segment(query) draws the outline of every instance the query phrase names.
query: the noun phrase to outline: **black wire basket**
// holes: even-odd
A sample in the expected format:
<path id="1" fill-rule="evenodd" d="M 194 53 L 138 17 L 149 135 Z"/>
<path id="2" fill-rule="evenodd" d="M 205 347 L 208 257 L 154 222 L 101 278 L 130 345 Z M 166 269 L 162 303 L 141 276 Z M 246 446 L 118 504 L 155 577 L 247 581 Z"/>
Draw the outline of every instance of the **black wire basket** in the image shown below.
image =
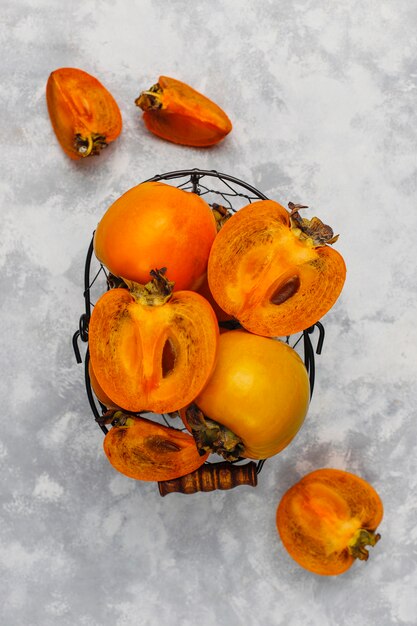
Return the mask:
<path id="1" fill-rule="evenodd" d="M 157 175 L 143 182 L 158 181 L 165 181 L 179 188 L 205 197 L 206 202 L 212 207 L 219 204 L 233 213 L 249 203 L 267 198 L 263 193 L 247 183 L 232 176 L 212 170 L 186 169 Z M 214 489 L 226 489 L 242 484 L 256 486 L 258 476 L 266 460 L 252 461 L 243 458 L 235 463 L 209 459 L 203 467 L 189 475 L 173 481 L 164 481 L 158 483 L 161 496 L 176 491 L 184 493 L 193 493 L 197 491 L 210 491 Z M 95 395 L 92 388 L 89 373 L 88 329 L 92 310 L 96 301 L 103 292 L 111 288 L 108 271 L 95 257 L 93 248 L 94 232 L 86 256 L 84 275 L 84 293 L 85 309 L 80 318 L 79 327 L 73 335 L 72 342 L 77 363 L 81 364 L 83 360 L 79 345 L 80 341 L 87 344 L 84 357 L 86 393 L 94 418 L 105 435 L 109 431 L 103 421 L 103 416 L 107 411 L 107 407 L 102 404 Z M 313 393 L 315 377 L 315 354 L 321 354 L 324 338 L 324 328 L 321 322 L 317 323 L 300 333 L 285 338 L 286 343 L 296 350 L 302 357 L 309 376 L 310 397 Z M 153 419 L 163 421 L 167 426 L 184 430 L 182 423 L 180 428 L 171 418 L 164 415 L 158 416 L 153 415 Z M 314 349 L 311 339 L 312 334 L 318 334 Z M 235 322 L 220 322 L 221 326 L 230 327 Z M 237 475 L 233 479 L 233 472 Z"/>

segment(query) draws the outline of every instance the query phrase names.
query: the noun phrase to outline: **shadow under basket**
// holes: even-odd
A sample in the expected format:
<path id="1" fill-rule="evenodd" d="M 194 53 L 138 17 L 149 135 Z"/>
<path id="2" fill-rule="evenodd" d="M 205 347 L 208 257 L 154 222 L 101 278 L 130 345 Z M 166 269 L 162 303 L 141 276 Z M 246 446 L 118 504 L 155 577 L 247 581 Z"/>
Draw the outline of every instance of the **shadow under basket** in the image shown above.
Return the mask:
<path id="1" fill-rule="evenodd" d="M 247 183 L 229 175 L 212 170 L 189 169 L 170 172 L 155 176 L 147 181 L 163 181 L 179 188 L 202 196 L 210 206 L 218 204 L 233 213 L 251 202 L 268 199 L 264 194 Z M 252 461 L 241 459 L 235 462 L 212 460 L 216 455 L 212 455 L 208 461 L 197 470 L 186 475 L 172 480 L 158 482 L 159 491 L 161 496 L 176 492 L 187 494 L 203 491 L 226 490 L 242 485 L 256 486 L 259 474 L 266 460 Z M 84 276 L 84 290 L 85 310 L 80 318 L 79 327 L 73 336 L 72 342 L 77 364 L 84 361 L 85 373 L 85 387 L 90 406 L 94 417 L 104 434 L 109 432 L 102 418 L 107 409 L 98 399 L 93 392 L 89 375 L 88 329 L 92 309 L 99 296 L 110 288 L 108 271 L 95 257 L 93 247 L 94 232 L 86 257 Z M 315 376 L 315 354 L 321 354 L 324 338 L 324 326 L 319 322 L 299 334 L 286 337 L 286 343 L 296 350 L 303 360 L 308 373 L 310 386 L 310 397 L 313 393 Z M 172 419 L 164 415 L 157 416 L 152 414 L 150 418 L 165 424 L 171 428 L 176 428 Z M 220 322 L 220 326 L 229 327 L 238 327 L 236 322 Z M 87 344 L 83 360 L 79 345 L 80 341 Z M 318 335 L 315 349 L 311 340 L 313 333 Z M 177 429 L 184 430 L 182 423 Z"/>

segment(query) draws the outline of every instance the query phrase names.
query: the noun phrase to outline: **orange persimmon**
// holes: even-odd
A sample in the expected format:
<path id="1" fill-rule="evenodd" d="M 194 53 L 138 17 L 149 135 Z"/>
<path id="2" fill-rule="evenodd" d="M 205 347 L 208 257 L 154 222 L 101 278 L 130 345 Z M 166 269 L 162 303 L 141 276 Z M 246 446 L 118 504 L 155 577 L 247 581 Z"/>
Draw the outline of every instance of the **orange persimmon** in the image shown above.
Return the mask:
<path id="1" fill-rule="evenodd" d="M 93 155 L 98 155 L 101 150 L 118 137 L 122 129 L 122 119 L 118 105 L 108 90 L 94 77 L 82 70 L 74 68 L 60 68 L 51 73 L 47 82 L 46 95 L 48 110 L 53 128 L 59 142 L 65 153 L 72 159 L 76 160 Z"/>
<path id="2" fill-rule="evenodd" d="M 207 275 L 205 275 L 202 285 L 199 287 L 198 292 L 200 294 L 209 302 L 213 309 L 219 322 L 231 321 L 233 318 L 228 314 L 224 311 L 221 308 L 217 303 L 213 296 L 211 292 L 208 284 Z"/>
<path id="3" fill-rule="evenodd" d="M 310 396 L 309 378 L 304 364 L 296 351 L 284 342 L 252 334 L 242 330 L 234 330 L 220 334 L 216 364 L 212 374 L 192 405 L 179 413 L 187 428 L 193 432 L 200 450 L 215 452 L 232 461 L 240 457 L 263 459 L 273 456 L 288 446 L 301 427 L 307 414 Z"/>
<path id="4" fill-rule="evenodd" d="M 168 278 L 175 283 L 174 290 L 197 289 L 205 277 L 209 253 L 217 231 L 215 219 L 208 204 L 199 195 L 159 182 L 145 182 L 134 187 L 125 193 L 110 206 L 98 224 L 94 237 L 94 248 L 96 256 L 114 275 L 143 284 L 148 281 L 150 271 L 154 268 L 168 267 Z"/>
<path id="5" fill-rule="evenodd" d="M 130 290 L 121 288 L 112 289 L 101 296 L 94 307 L 89 326 L 89 348 L 91 361 L 95 376 L 101 389 L 115 403 L 130 412 L 151 411 L 157 413 L 173 412 L 193 400 L 205 384 L 214 367 L 219 333 L 216 317 L 209 303 L 199 294 L 189 291 L 172 292 L 172 285 L 160 271 L 153 272 L 154 280 L 144 286 L 130 283 Z"/>
<path id="6" fill-rule="evenodd" d="M 91 363 L 91 358 L 88 364 L 88 371 L 90 382 L 91 387 L 96 397 L 99 401 L 102 404 L 108 409 L 112 409 L 115 410 L 121 408 L 113 402 L 108 396 L 101 388 L 94 373 Z"/>
<path id="7" fill-rule="evenodd" d="M 278 531 L 284 546 L 292 558 L 301 566 L 314 573 L 324 575 L 338 575 L 349 569 L 356 559 L 367 560 L 369 555 L 366 546 L 374 546 L 381 536 L 375 532 L 383 517 L 383 506 L 379 496 L 371 485 L 361 478 L 345 471 L 333 469 L 318 469 L 305 476 L 285 493 L 278 505 L 276 519 Z"/>
<path id="8" fill-rule="evenodd" d="M 162 138 L 175 143 L 184 145 L 202 147 L 214 145 L 223 139 L 232 129 L 232 124 L 225 112 L 216 104 L 200 93 L 184 83 L 169 77 L 161 76 L 156 84 L 148 90 L 141 93 L 134 103 L 144 111 L 143 116 L 144 122 L 149 131 Z"/>
<path id="9" fill-rule="evenodd" d="M 120 472 L 133 479 L 148 481 L 158 481 L 171 480 L 187 474 L 197 469 L 206 461 L 208 454 L 199 455 L 193 437 L 186 433 L 159 424 L 145 418 L 129 416 L 120 411 L 114 414 L 113 426 L 105 436 L 103 445 L 106 456 L 113 467 Z"/>
<path id="10" fill-rule="evenodd" d="M 309 220 L 301 218 L 298 211 L 303 207 L 290 203 L 291 213 L 277 202 L 269 200 L 261 200 L 244 207 L 228 219 L 218 234 L 211 249 L 208 266 L 208 280 L 210 289 L 219 306 L 239 321 L 248 331 L 265 336 L 286 336 L 306 329 L 318 321 L 335 303 L 342 289 L 346 273 L 345 263 L 341 255 L 327 244 L 334 243 L 337 239 L 329 227 L 316 218 Z"/>

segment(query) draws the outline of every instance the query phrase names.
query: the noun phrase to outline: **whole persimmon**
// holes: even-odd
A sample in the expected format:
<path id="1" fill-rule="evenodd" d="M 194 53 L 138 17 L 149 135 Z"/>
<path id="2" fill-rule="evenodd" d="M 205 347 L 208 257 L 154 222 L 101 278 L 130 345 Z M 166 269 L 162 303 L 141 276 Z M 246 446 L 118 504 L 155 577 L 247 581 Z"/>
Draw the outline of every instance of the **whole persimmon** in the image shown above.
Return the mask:
<path id="1" fill-rule="evenodd" d="M 208 266 L 208 279 L 210 290 L 218 304 L 224 311 L 239 320 L 242 326 L 251 332 L 265 336 L 286 336 L 307 329 L 318 321 L 333 306 L 340 294 L 345 280 L 346 268 L 342 256 L 329 245 L 337 240 L 331 228 L 316 218 L 309 220 L 300 217 L 299 210 L 304 207 L 290 203 L 290 212 L 273 200 L 260 200 L 244 207 L 227 220 L 219 232 L 211 249 Z"/>
<path id="2" fill-rule="evenodd" d="M 383 517 L 383 506 L 379 496 L 371 485 L 360 477 L 342 470 L 332 469 L 319 469 L 308 474 L 286 492 L 279 503 L 276 516 L 277 528 L 283 544 L 292 558 L 305 569 L 320 575 L 338 575 L 350 568 L 356 559 L 367 560 L 369 555 L 366 546 L 374 546 L 381 536 L 375 532 Z"/>
<path id="3" fill-rule="evenodd" d="M 134 187 L 125 193 L 110 206 L 97 226 L 94 237 L 94 248 L 97 258 L 116 276 L 143 284 L 148 281 L 150 272 L 155 268 L 168 267 L 167 277 L 174 283 L 174 290 L 197 290 L 205 277 L 209 253 L 217 231 L 215 219 L 208 204 L 199 195 L 159 182 L 145 182 Z"/>
<path id="4" fill-rule="evenodd" d="M 232 330 L 220 335 L 215 368 L 208 381 L 191 406 L 185 411 L 187 427 L 193 432 L 200 450 L 216 452 L 228 460 L 235 460 L 240 457 L 263 459 L 273 456 L 285 448 L 301 428 L 308 410 L 310 394 L 309 379 L 304 363 L 293 348 L 281 341 L 252 334 L 242 330 Z"/>

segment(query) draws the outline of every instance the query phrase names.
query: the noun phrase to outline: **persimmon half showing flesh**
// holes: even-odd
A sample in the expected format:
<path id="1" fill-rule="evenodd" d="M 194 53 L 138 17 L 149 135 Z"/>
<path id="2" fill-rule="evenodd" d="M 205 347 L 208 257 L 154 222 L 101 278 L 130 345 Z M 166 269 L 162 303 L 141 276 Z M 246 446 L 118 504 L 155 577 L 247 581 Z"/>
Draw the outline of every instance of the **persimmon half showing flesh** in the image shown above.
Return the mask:
<path id="1" fill-rule="evenodd" d="M 192 430 L 201 451 L 211 451 L 221 455 L 227 460 L 233 461 L 240 457 L 263 459 L 273 456 L 285 448 L 295 436 L 301 427 L 308 411 L 310 392 L 308 375 L 304 364 L 296 351 L 282 341 L 255 335 L 242 330 L 232 330 L 220 335 L 216 364 L 213 373 L 193 404 L 186 411 L 186 425 Z"/>
<path id="2" fill-rule="evenodd" d="M 210 249 L 217 232 L 215 219 L 208 204 L 196 194 L 159 182 L 145 182 L 130 189 L 110 206 L 98 224 L 94 237 L 94 248 L 96 256 L 114 275 L 143 284 L 148 281 L 150 271 L 155 268 L 168 267 L 167 277 L 174 282 L 175 290 L 197 289 L 205 277 Z"/>
<path id="3" fill-rule="evenodd" d="M 205 384 L 211 373 L 215 362 L 219 332 L 216 317 L 209 303 L 195 292 L 183 291 L 172 293 L 172 285 L 164 276 L 162 271 L 155 271 L 153 281 L 144 286 L 131 284 L 131 289 L 115 288 L 101 295 L 93 310 L 89 327 L 89 348 L 92 367 L 99 386 L 115 404 L 131 412 L 152 411 L 156 413 L 173 412 L 193 400 Z"/>
<path id="4" fill-rule="evenodd" d="M 291 213 L 277 202 L 269 200 L 261 200 L 244 207 L 227 220 L 217 236 L 211 250 L 208 265 L 208 280 L 211 292 L 220 307 L 235 318 L 249 331 L 264 336 L 286 336 L 306 329 L 318 321 L 335 303 L 342 289 L 346 273 L 345 263 L 341 255 L 328 245 L 336 240 L 331 229 L 316 218 L 309 220 L 301 218 L 298 211 L 302 207 L 290 203 Z"/>
<path id="5" fill-rule="evenodd" d="M 361 478 L 345 471 L 333 469 L 319 469 L 305 476 L 285 493 L 278 506 L 276 518 L 277 528 L 283 544 L 290 555 L 299 565 L 312 572 L 323 575 L 338 575 L 349 569 L 356 559 L 367 560 L 369 555 L 366 546 L 374 546 L 381 536 L 375 532 L 383 517 L 383 506 L 379 496 L 371 485 Z"/>
<path id="6" fill-rule="evenodd" d="M 105 436 L 103 444 L 105 453 L 109 461 L 116 470 L 133 479 L 151 481 L 158 481 L 171 480 L 188 474 L 199 468 L 206 460 L 209 455 L 199 455 L 193 437 L 188 434 L 156 423 L 145 418 L 129 416 L 119 411 L 114 414 L 114 425 Z"/>
<path id="7" fill-rule="evenodd" d="M 115 100 L 108 90 L 94 77 L 80 69 L 72 68 L 60 68 L 51 73 L 47 82 L 46 95 L 48 110 L 53 128 L 59 142 L 65 153 L 72 159 L 76 160 L 99 154 L 101 150 L 118 137 L 122 129 L 122 117 L 118 106 Z"/>
<path id="8" fill-rule="evenodd" d="M 143 116 L 144 122 L 149 131 L 162 138 L 175 143 L 189 146 L 204 147 L 214 145 L 223 139 L 232 129 L 232 122 L 220 107 L 205 96 L 184 83 L 172 78 L 161 76 L 156 84 L 146 91 L 142 92 L 134 103 L 144 111 Z"/>

